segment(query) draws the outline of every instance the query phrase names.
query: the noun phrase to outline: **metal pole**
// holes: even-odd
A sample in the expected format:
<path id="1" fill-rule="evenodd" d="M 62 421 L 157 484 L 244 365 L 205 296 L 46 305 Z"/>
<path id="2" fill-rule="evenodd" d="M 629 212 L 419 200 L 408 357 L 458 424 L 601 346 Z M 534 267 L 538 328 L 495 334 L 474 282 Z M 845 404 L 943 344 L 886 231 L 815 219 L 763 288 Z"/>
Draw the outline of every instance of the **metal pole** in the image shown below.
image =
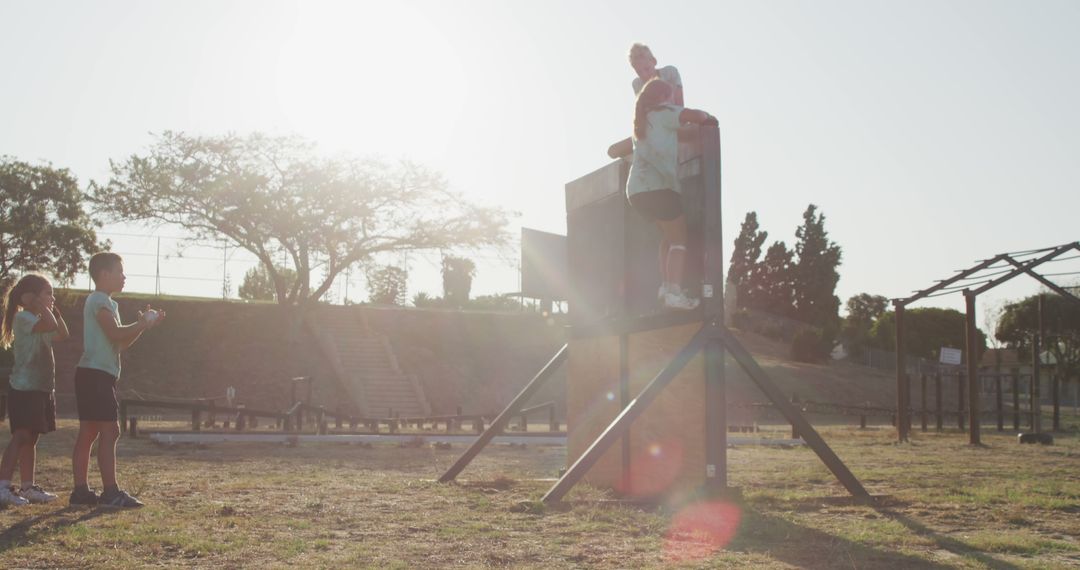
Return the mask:
<path id="1" fill-rule="evenodd" d="M 976 318 L 976 295 L 970 293 L 965 289 L 964 293 L 966 304 L 966 340 L 968 387 L 968 406 L 970 418 L 969 433 L 969 445 L 981 445 L 980 420 L 980 398 L 978 367 Z"/>
<path id="2" fill-rule="evenodd" d="M 155 273 L 155 296 L 161 296 L 160 277 L 160 249 L 161 239 L 159 235 L 157 238 L 156 262 Z"/>

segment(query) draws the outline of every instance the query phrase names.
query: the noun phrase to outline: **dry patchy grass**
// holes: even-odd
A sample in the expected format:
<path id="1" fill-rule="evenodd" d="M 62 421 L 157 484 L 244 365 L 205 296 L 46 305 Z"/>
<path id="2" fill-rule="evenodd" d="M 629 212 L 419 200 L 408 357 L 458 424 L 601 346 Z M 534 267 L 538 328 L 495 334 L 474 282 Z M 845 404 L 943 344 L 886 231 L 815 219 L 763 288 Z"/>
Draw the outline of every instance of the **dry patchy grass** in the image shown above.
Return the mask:
<path id="1" fill-rule="evenodd" d="M 739 448 L 730 451 L 731 482 L 743 491 L 733 510 L 740 518 L 733 537 L 724 549 L 713 548 L 695 528 L 672 530 L 687 505 L 644 508 L 608 503 L 604 492 L 586 488 L 574 490 L 572 504 L 546 508 L 538 501 L 565 460 L 564 448 L 491 446 L 463 475 L 461 484 L 441 485 L 433 481 L 463 450 L 387 445 L 306 444 L 295 447 L 270 444 L 218 444 L 210 446 L 158 446 L 145 439 L 121 441 L 120 459 L 122 483 L 147 503 L 144 509 L 119 512 L 60 504 L 0 509 L 0 567 L 367 567 L 390 568 L 492 567 L 574 568 L 604 567 L 927 568 L 1044 568 L 1080 565 L 1080 444 L 1075 435 L 1061 437 L 1055 447 L 1018 446 L 1013 438 L 989 434 L 985 448 L 969 448 L 962 433 L 916 434 L 914 444 L 895 445 L 889 431 L 830 428 L 823 434 L 873 494 L 886 497 L 876 506 L 854 504 L 809 449 Z M 39 447 L 38 480 L 56 492 L 69 492 L 69 453 L 74 434 L 73 423 L 65 421 L 60 432 L 44 437 Z M 672 554 L 698 554 L 678 562 Z"/>

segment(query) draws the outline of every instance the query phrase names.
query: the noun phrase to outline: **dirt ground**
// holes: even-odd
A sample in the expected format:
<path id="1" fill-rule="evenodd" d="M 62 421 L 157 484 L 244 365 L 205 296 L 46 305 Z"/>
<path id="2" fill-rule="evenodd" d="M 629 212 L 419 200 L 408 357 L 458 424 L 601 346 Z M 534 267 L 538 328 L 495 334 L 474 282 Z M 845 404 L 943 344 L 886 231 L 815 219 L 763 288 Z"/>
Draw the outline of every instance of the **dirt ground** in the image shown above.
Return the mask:
<path id="1" fill-rule="evenodd" d="M 74 422 L 64 421 L 59 432 L 45 436 L 39 446 L 38 482 L 63 496 L 54 504 L 0 509 L 0 567 L 431 568 L 458 567 L 599 568 L 704 567 L 715 568 L 1056 568 L 1080 565 L 1080 437 L 1061 434 L 1055 446 L 1019 446 L 1014 435 L 985 434 L 987 445 L 972 449 L 961 432 L 914 434 L 913 443 L 896 445 L 890 429 L 825 428 L 822 435 L 879 501 L 874 505 L 854 504 L 809 448 L 740 447 L 729 450 L 731 484 L 739 489 L 739 499 L 633 506 L 611 502 L 607 491 L 582 487 L 574 490 L 567 504 L 546 508 L 539 500 L 565 464 L 564 447 L 493 445 L 451 485 L 434 481 L 464 448 L 437 449 L 430 445 L 269 444 L 159 445 L 143 439 L 120 441 L 120 483 L 148 504 L 142 509 L 123 511 L 67 506 Z"/>

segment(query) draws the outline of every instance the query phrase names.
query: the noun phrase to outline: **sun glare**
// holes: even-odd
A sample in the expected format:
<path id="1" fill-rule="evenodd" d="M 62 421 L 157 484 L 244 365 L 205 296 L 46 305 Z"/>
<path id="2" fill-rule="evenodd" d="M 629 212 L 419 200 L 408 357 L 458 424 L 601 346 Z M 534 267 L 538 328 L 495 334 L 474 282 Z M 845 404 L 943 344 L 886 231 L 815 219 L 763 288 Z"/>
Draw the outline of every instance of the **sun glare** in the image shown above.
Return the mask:
<path id="1" fill-rule="evenodd" d="M 408 6 L 391 3 L 304 5 L 304 9 L 280 16 L 289 19 L 292 34 L 281 42 L 277 73 L 277 101 L 287 129 L 310 137 L 329 149 L 365 154 L 375 152 L 391 157 L 403 155 L 438 158 L 446 151 L 448 136 L 461 114 L 468 91 L 457 49 L 431 20 L 430 13 Z M 424 132 L 413 132 L 421 124 Z"/>

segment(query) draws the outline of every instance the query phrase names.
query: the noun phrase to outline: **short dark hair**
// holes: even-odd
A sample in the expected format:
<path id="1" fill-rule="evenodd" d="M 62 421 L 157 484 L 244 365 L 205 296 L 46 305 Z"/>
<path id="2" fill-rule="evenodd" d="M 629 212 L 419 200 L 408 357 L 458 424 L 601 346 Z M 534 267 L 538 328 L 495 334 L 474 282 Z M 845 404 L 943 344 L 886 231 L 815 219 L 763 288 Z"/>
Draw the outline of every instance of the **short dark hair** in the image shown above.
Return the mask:
<path id="1" fill-rule="evenodd" d="M 98 252 L 91 257 L 89 261 L 89 272 L 92 279 L 97 280 L 99 272 L 106 270 L 112 270 L 115 266 L 123 261 L 120 255 L 110 252 Z"/>

